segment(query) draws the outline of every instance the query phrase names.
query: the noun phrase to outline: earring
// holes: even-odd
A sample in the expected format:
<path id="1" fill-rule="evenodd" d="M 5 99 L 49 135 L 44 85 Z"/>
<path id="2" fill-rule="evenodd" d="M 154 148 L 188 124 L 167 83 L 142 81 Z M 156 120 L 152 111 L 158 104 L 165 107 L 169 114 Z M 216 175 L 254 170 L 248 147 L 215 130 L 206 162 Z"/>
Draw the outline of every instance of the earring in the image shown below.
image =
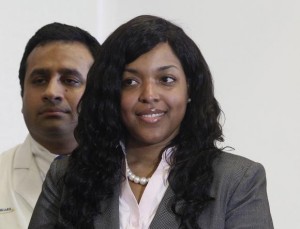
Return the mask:
<path id="1" fill-rule="evenodd" d="M 188 98 L 187 103 L 190 103 L 191 102 L 191 98 Z"/>

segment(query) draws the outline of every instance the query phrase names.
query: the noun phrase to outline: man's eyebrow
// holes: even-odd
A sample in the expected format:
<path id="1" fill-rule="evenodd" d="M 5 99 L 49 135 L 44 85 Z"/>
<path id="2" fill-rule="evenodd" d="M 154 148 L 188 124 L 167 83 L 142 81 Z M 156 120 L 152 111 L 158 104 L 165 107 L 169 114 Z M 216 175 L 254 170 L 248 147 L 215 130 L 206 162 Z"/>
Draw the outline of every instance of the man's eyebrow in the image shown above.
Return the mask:
<path id="1" fill-rule="evenodd" d="M 84 79 L 84 77 L 82 75 L 78 70 L 69 68 L 63 68 L 58 71 L 60 75 L 72 75 L 79 78 Z M 51 74 L 51 70 L 44 68 L 38 68 L 36 69 L 35 69 L 30 73 L 30 77 L 39 76 L 44 76 L 42 77 L 50 76 Z"/>
<path id="2" fill-rule="evenodd" d="M 84 78 L 80 72 L 76 69 L 66 68 L 62 68 L 64 69 L 60 69 L 59 72 L 61 75 L 71 75 L 75 76 L 79 78 L 83 78 L 82 79 Z"/>
<path id="3" fill-rule="evenodd" d="M 36 75 L 45 76 L 49 75 L 50 73 L 50 71 L 46 69 L 42 68 L 36 68 L 38 69 L 34 69 L 30 74 L 30 77 L 32 77 Z"/>

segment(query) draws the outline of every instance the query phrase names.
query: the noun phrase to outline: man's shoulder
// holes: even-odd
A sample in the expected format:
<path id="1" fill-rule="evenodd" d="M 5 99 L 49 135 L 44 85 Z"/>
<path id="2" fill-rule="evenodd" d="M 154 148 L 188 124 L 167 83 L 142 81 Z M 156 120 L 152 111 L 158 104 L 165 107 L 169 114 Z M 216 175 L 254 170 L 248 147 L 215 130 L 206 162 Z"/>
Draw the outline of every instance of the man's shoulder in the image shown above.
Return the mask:
<path id="1" fill-rule="evenodd" d="M 31 136 L 29 135 L 25 138 L 24 142 L 17 145 L 7 150 L 0 154 L 0 164 L 6 163 L 10 160 L 13 164 L 13 167 L 18 168 L 24 168 L 26 169 L 30 167 L 32 163 L 33 156 L 32 149 L 32 145 Z"/>
<path id="2" fill-rule="evenodd" d="M 19 144 L 1 153 L 0 154 L 0 164 L 3 165 L 7 163 L 9 161 L 13 161 L 16 152 L 21 145 L 22 144 Z M 1 168 L 3 166 L 0 166 L 0 170 Z"/>
<path id="3" fill-rule="evenodd" d="M 23 143 L 20 143 L 14 146 L 9 149 L 6 150 L 1 153 L 0 154 L 0 161 L 4 160 L 8 160 L 14 158 L 17 152 L 21 149 L 23 150 L 25 149 L 29 150 L 25 147 L 27 146 L 28 147 L 30 140 L 31 136 L 28 134 Z"/>

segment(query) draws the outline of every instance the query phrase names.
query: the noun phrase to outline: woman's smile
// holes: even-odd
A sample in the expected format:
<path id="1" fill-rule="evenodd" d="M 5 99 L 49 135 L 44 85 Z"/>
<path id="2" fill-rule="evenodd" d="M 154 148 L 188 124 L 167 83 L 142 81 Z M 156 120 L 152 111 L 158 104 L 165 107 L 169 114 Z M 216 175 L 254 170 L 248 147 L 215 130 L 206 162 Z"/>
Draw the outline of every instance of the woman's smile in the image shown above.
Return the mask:
<path id="1" fill-rule="evenodd" d="M 146 123 L 156 123 L 160 121 L 166 113 L 166 111 L 164 111 L 156 109 L 149 109 L 151 110 L 146 110 L 142 112 L 137 113 L 137 115 L 141 121 L 145 122 Z"/>

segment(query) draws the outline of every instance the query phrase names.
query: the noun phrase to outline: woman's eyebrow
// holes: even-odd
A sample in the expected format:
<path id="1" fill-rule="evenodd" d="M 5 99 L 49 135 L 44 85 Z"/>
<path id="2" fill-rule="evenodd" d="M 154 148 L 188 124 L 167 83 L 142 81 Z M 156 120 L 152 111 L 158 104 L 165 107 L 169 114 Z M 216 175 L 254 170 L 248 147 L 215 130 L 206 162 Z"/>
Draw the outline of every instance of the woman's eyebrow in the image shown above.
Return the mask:
<path id="1" fill-rule="evenodd" d="M 157 71 L 164 71 L 169 69 L 172 68 L 178 69 L 179 68 L 175 65 L 165 65 L 167 66 L 162 66 L 157 69 Z M 138 71 L 137 69 L 130 67 L 125 67 L 124 71 L 126 71 L 132 73 L 137 73 Z"/>
<path id="2" fill-rule="evenodd" d="M 158 68 L 159 71 L 162 71 L 167 70 L 171 68 L 176 68 L 177 69 L 179 68 L 175 65 L 166 65 L 168 66 L 163 66 Z"/>

